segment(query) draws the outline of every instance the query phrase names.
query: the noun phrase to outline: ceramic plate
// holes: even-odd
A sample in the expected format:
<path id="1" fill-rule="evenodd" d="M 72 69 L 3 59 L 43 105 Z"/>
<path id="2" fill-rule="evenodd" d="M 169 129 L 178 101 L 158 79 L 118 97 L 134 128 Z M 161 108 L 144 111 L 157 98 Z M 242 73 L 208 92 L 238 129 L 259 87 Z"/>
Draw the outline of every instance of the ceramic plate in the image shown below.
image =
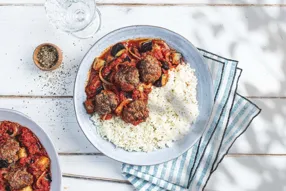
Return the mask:
<path id="1" fill-rule="evenodd" d="M 132 26 L 118 29 L 106 35 L 96 42 L 92 48 L 88 52 L 82 61 L 77 74 L 74 91 L 74 101 L 76 114 L 78 122 L 86 136 L 89 140 L 96 148 L 109 157 L 122 162 L 135 165 L 151 165 L 165 162 L 175 158 L 181 155 L 194 145 L 202 135 L 209 119 L 213 104 L 213 89 L 211 77 L 209 70 L 202 57 L 195 47 L 185 38 L 173 32 L 163 28 L 152 26 Z M 162 149 L 147 153 L 143 152 L 129 152 L 119 148 L 117 148 L 111 143 L 103 139 L 98 133 L 90 118 L 91 116 L 87 114 L 83 104 L 86 98 L 85 90 L 85 86 L 87 79 L 87 75 L 95 57 L 99 56 L 106 48 L 118 42 L 136 38 L 159 38 L 165 41 L 173 48 L 182 53 L 186 62 L 190 64 L 195 71 L 198 80 L 197 91 L 197 99 L 199 103 L 199 109 L 200 113 L 196 121 L 192 126 L 190 132 L 185 137 L 180 140 L 175 142 L 171 148 Z"/>
<path id="2" fill-rule="evenodd" d="M 47 135 L 42 129 L 42 128 L 33 121 L 27 116 L 19 112 L 13 110 L 5 109 L 0 109 L 0 121 L 8 120 L 9 121 L 18 123 L 21 125 L 26 127 L 32 131 L 38 138 L 46 150 L 51 160 L 51 171 L 52 177 L 51 190 L 53 191 L 55 190 L 60 191 L 61 189 L 62 174 L 61 173 L 58 157 L 55 149 L 51 141 Z"/>

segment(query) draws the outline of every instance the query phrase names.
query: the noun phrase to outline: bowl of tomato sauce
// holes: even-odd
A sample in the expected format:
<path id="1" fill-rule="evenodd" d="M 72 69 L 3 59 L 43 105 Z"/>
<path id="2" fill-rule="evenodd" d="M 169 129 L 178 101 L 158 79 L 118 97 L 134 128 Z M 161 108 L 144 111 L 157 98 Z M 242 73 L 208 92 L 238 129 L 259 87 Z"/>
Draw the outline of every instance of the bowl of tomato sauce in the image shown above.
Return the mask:
<path id="1" fill-rule="evenodd" d="M 48 136 L 40 126 L 27 116 L 17 111 L 8 109 L 0 109 L 0 191 L 4 190 L 19 191 L 61 191 L 62 175 L 57 153 L 53 144 Z"/>

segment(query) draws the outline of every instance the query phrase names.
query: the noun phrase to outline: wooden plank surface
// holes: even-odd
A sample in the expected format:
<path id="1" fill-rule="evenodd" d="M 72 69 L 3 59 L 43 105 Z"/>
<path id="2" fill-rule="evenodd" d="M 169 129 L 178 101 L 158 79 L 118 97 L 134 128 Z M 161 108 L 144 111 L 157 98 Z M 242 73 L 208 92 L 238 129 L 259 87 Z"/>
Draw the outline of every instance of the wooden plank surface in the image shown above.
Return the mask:
<path id="1" fill-rule="evenodd" d="M 79 40 L 69 35 L 56 30 L 48 24 L 42 4 L 44 0 L 0 0 L 0 22 L 1 26 L 0 45 L 0 107 L 16 109 L 28 115 L 42 127 L 52 139 L 60 156 L 61 165 L 65 174 L 74 174 L 78 177 L 85 176 L 93 177 L 100 180 L 93 181 L 63 177 L 64 190 L 74 191 L 83 190 L 133 190 L 132 186 L 124 183 L 117 183 L 124 181 L 120 171 L 121 164 L 102 155 L 88 142 L 76 122 L 72 101 L 74 78 L 82 57 L 95 41 L 105 34 L 119 27 L 138 24 L 147 24 L 156 25 L 168 28 L 183 35 L 197 46 L 227 57 L 239 60 L 239 67 L 244 69 L 239 88 L 240 93 L 249 97 L 263 109 L 261 114 L 238 140 L 218 169 L 213 175 L 207 187 L 208 190 L 286 190 L 285 179 L 286 162 L 285 119 L 286 106 L 285 75 L 286 45 L 285 41 L 286 29 L 285 21 L 286 9 L 284 0 L 266 1 L 249 0 L 245 1 L 233 1 L 219 0 L 215 1 L 179 0 L 147 0 L 143 2 L 149 5 L 142 6 L 141 1 L 135 0 L 98 0 L 103 20 L 102 28 L 94 38 L 85 40 Z M 61 68 L 53 72 L 42 72 L 33 65 L 31 58 L 33 50 L 41 42 L 52 42 L 60 46 L 64 52 L 64 63 Z M 15 4 L 19 6 L 4 6 Z M 177 6 L 167 6 L 172 3 Z M 22 4 L 31 4 L 26 7 Z M 109 4 L 118 4 L 119 6 Z"/>
<path id="2" fill-rule="evenodd" d="M 285 0 L 265 0 L 261 1 L 253 0 L 246 0 L 242 1 L 238 0 L 146 0 L 142 1 L 138 0 L 96 0 L 97 3 L 102 4 L 127 4 L 125 3 L 132 4 L 172 4 L 170 5 L 175 4 L 173 5 L 180 4 L 201 5 L 226 5 L 224 6 L 238 5 L 236 6 L 249 4 L 258 5 L 277 5 L 285 4 Z M 42 4 L 46 1 L 44 0 L 0 0 L 0 4 Z"/>
<path id="3" fill-rule="evenodd" d="M 82 132 L 76 121 L 73 105 L 72 98 L 41 98 L 0 98 L 0 107 L 14 109 L 20 111 L 28 115 L 40 125 L 51 138 L 55 144 L 57 151 L 61 153 L 98 153 L 98 151 L 91 145 Z M 252 99 L 262 110 L 261 114 L 255 119 L 248 129 L 236 142 L 230 152 L 234 154 L 240 153 L 255 154 L 286 154 L 286 139 L 285 141 L 286 134 L 285 127 L 286 121 L 285 117 L 286 111 L 286 99 Z"/>
<path id="4" fill-rule="evenodd" d="M 251 157 L 229 157 L 225 158 L 216 171 L 215 171 L 210 179 L 206 189 L 221 191 L 271 191 L 269 190 L 278 191 L 282 191 L 286 190 L 286 186 L 285 182 L 286 176 L 286 160 L 285 156 L 281 157 L 266 157 L 268 156 L 260 157 L 255 156 Z"/>
<path id="5" fill-rule="evenodd" d="M 285 127 L 286 121 L 285 117 L 286 113 L 286 99 L 252 99 L 252 101 L 258 105 L 262 110 L 259 116 L 254 120 L 245 133 L 238 138 L 236 142 L 233 146 L 229 153 L 237 153 L 244 154 L 242 153 L 265 154 L 286 154 L 286 134 Z"/>
<path id="6" fill-rule="evenodd" d="M 93 153 L 97 151 L 89 142 L 84 135 L 77 123 L 75 116 L 72 99 L 52 99 L 48 98 L 40 99 L 25 99 L 19 98 L 17 99 L 0 99 L 0 106 L 3 108 L 8 108 L 17 110 L 24 113 L 29 116 L 39 124 L 51 138 L 55 145 L 58 152 L 72 153 L 76 152 L 79 153 L 89 152 Z"/>
<path id="7" fill-rule="evenodd" d="M 131 185 L 114 183 L 113 182 L 101 181 L 90 181 L 81 179 L 67 178 L 63 178 L 63 191 L 80 191 L 78 190 L 87 191 L 103 191 L 101 190 L 108 191 L 135 191 L 135 190 Z"/>
<path id="8" fill-rule="evenodd" d="M 62 168 L 63 173 L 68 174 L 75 174 L 80 176 L 80 175 L 92 177 L 103 177 L 108 179 L 121 180 L 121 181 L 125 180 L 123 176 L 121 174 L 121 167 L 122 163 L 118 162 L 107 157 L 103 155 L 91 156 L 86 156 L 82 155 L 80 156 L 60 156 L 60 161 Z"/>
<path id="9" fill-rule="evenodd" d="M 140 24 L 145 24 L 162 26 L 179 33 L 187 38 L 197 46 L 227 57 L 239 60 L 239 67 L 244 68 L 239 87 L 239 92 L 243 95 L 261 97 L 277 97 L 286 96 L 284 75 L 286 71 L 285 62 L 286 49 L 285 26 L 286 7 L 196 7 L 174 6 L 100 6 L 103 24 L 101 30 L 92 39 L 80 40 L 56 30 L 49 24 L 42 6 L 1 6 L 0 11 L 0 19 L 1 29 L 0 43 L 1 69 L 0 81 L 6 81 L 10 83 L 0 83 L 0 95 L 48 95 L 71 96 L 76 72 L 81 60 L 86 52 L 96 40 L 112 30 L 125 26 Z M 64 53 L 64 62 L 61 68 L 53 72 L 42 72 L 35 67 L 31 59 L 34 48 L 39 44 L 44 42 L 51 42 L 60 46 Z M 117 22 L 119 17 L 122 22 Z"/>
<path id="10" fill-rule="evenodd" d="M 273 190 L 278 191 L 286 189 L 285 179 L 286 177 L 285 170 L 286 172 L 286 156 L 279 156 L 271 157 L 267 156 L 261 157 L 253 156 L 249 157 L 231 157 L 227 156 L 210 178 L 207 188 L 208 190 L 227 191 L 255 190 L 266 191 Z M 97 177 L 99 176 L 114 180 L 115 181 L 120 181 L 124 180 L 120 173 L 121 163 L 113 161 L 104 156 L 61 156 L 61 164 L 62 164 L 64 173 L 71 173 L 81 175 Z M 111 190 L 120 185 L 125 186 L 129 186 L 124 184 L 114 183 L 114 187 L 107 187 L 107 190 Z M 96 186 L 102 181 L 90 181 L 87 183 Z M 78 187 L 82 185 L 78 179 L 77 184 L 72 183 Z M 64 179 L 64 186 L 66 183 L 66 179 Z M 71 187 L 70 187 L 71 190 L 77 190 Z M 129 191 L 129 187 L 125 188 Z"/>

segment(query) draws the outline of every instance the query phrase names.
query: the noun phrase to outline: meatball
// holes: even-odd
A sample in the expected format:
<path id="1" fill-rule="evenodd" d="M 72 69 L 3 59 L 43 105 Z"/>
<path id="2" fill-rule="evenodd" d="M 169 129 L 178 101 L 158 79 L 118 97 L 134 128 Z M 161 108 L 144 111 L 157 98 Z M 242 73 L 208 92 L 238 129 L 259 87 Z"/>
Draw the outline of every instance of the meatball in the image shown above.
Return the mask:
<path id="1" fill-rule="evenodd" d="M 98 114 L 103 115 L 111 113 L 114 109 L 115 110 L 118 104 L 118 99 L 116 95 L 116 94 L 111 91 L 105 90 L 101 91 L 97 96 L 96 94 L 95 101 L 95 110 Z"/>
<path id="2" fill-rule="evenodd" d="M 123 110 L 122 117 L 124 121 L 128 123 L 133 123 L 131 124 L 136 125 L 146 120 L 149 115 L 149 110 L 148 112 L 147 106 L 145 102 L 141 100 L 136 100 L 128 104 Z"/>
<path id="3" fill-rule="evenodd" d="M 160 62 L 154 57 L 150 55 L 147 55 L 145 59 L 142 60 L 138 63 L 138 67 L 141 81 L 147 83 L 153 83 L 159 79 L 162 73 L 160 65 Z"/>
<path id="4" fill-rule="evenodd" d="M 33 182 L 33 176 L 24 169 L 14 169 L 10 171 L 5 177 L 7 180 L 9 184 L 13 191 L 14 190 L 22 189 L 32 184 Z"/>
<path id="5" fill-rule="evenodd" d="M 11 138 L 9 138 L 0 148 L 0 159 L 3 160 L 7 161 L 8 163 L 12 163 L 17 161 L 18 160 L 18 156 L 17 153 L 20 149 L 19 142 Z"/>
<path id="6" fill-rule="evenodd" d="M 134 90 L 139 83 L 139 73 L 137 68 L 132 66 L 125 66 L 121 68 L 120 68 L 118 72 L 116 73 L 114 78 L 115 82 L 115 84 L 121 88 L 124 91 L 128 92 Z"/>

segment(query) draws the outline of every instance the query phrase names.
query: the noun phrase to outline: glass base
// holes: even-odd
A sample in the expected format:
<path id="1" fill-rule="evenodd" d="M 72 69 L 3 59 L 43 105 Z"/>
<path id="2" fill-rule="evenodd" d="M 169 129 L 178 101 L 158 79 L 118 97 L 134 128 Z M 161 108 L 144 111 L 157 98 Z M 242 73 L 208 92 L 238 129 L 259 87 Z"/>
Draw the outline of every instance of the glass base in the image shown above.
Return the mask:
<path id="1" fill-rule="evenodd" d="M 78 38 L 84 39 L 92 37 L 100 28 L 101 26 L 101 15 L 100 11 L 96 8 L 96 10 L 93 21 L 85 28 L 83 30 L 71 33 L 74 36 Z"/>

